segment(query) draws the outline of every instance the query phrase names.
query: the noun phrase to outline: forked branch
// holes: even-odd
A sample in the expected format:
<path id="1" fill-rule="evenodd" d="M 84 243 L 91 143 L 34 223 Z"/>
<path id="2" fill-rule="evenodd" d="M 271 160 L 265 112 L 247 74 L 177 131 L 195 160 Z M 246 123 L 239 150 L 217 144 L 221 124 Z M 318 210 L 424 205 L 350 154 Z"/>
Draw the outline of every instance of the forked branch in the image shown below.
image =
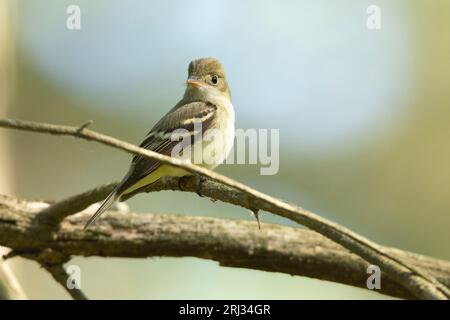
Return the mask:
<path id="1" fill-rule="evenodd" d="M 371 263 L 378 265 L 385 274 L 395 282 L 405 288 L 415 297 L 426 299 L 450 299 L 450 289 L 424 271 L 406 262 L 401 258 L 377 244 L 372 242 L 342 226 L 321 217 L 307 210 L 280 200 L 258 191 L 234 180 L 207 169 L 176 159 L 156 153 L 82 127 L 73 127 L 25 121 L 4 119 L 0 121 L 0 126 L 22 130 L 47 133 L 58 135 L 67 135 L 98 142 L 132 153 L 154 159 L 205 177 L 222 185 L 217 188 L 219 194 L 223 192 L 232 190 L 237 199 L 230 198 L 228 202 L 246 207 L 252 210 L 264 210 L 299 223 L 319 233 L 341 245 L 352 252 Z M 52 216 L 61 221 L 65 216 L 75 213 L 70 210 L 64 212 L 59 208 L 60 204 L 56 204 L 40 214 L 41 218 L 51 218 L 46 221 L 52 221 Z"/>

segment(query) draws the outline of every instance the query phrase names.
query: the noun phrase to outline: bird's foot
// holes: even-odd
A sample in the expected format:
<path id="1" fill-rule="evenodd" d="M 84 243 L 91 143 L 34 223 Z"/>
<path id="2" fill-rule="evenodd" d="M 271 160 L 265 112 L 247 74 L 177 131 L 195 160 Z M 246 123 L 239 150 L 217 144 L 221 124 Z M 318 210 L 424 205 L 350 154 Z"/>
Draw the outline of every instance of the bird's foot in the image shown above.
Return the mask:
<path id="1" fill-rule="evenodd" d="M 183 187 L 184 183 L 185 185 L 186 180 L 190 178 L 190 176 L 188 175 L 183 176 L 179 177 L 178 182 L 178 187 L 180 191 L 185 191 L 185 189 Z"/>
<path id="2" fill-rule="evenodd" d="M 205 183 L 206 179 L 204 176 L 199 175 L 199 177 L 196 187 L 195 191 L 200 197 L 204 197 L 201 193 L 201 188 L 204 181 Z"/>
<path id="3" fill-rule="evenodd" d="M 180 191 L 184 191 L 182 185 L 182 183 L 184 179 L 183 178 L 185 177 L 181 176 L 183 177 L 179 177 L 178 180 L 178 187 Z"/>

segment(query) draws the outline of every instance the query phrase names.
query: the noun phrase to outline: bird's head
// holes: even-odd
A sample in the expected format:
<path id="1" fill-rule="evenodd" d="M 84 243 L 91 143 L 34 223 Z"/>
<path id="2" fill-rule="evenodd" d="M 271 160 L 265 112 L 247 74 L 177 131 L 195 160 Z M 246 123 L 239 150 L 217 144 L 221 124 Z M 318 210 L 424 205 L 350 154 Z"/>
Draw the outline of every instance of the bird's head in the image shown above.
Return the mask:
<path id="1" fill-rule="evenodd" d="M 188 73 L 187 86 L 185 94 L 185 98 L 207 100 L 211 97 L 224 97 L 231 100 L 231 93 L 226 78 L 224 68 L 218 60 L 213 58 L 200 58 L 190 62 L 188 69 Z"/>

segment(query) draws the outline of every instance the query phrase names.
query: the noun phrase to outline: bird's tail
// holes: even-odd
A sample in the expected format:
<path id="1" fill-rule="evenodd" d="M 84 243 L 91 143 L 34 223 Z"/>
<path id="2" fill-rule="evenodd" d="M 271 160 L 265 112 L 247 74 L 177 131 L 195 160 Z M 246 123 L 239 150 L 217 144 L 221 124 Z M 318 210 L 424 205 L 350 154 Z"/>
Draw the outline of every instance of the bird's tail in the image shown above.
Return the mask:
<path id="1" fill-rule="evenodd" d="M 103 202 L 99 208 L 95 213 L 88 221 L 85 225 L 83 229 L 84 230 L 85 230 L 99 218 L 101 214 L 102 214 L 112 206 L 120 197 L 119 189 L 120 185 L 119 183 L 118 187 L 117 185 L 113 190 Z"/>

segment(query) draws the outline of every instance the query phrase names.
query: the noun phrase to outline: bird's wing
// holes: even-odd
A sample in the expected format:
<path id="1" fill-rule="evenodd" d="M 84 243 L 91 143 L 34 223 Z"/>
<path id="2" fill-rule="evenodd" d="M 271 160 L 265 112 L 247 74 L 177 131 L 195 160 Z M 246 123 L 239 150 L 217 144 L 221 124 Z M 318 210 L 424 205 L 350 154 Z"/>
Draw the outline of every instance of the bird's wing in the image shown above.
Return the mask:
<path id="1" fill-rule="evenodd" d="M 181 130 L 190 136 L 190 143 L 192 144 L 199 133 L 195 131 L 200 126 L 202 133 L 214 126 L 217 110 L 216 106 L 207 102 L 198 101 L 183 104 L 179 104 L 166 114 L 151 130 L 140 145 L 140 147 L 170 156 L 174 147 L 181 142 L 173 139 L 173 134 L 177 130 Z M 140 155 L 136 155 L 133 159 L 132 164 L 128 173 L 122 181 L 119 189 L 119 193 L 128 189 L 161 166 L 161 162 L 144 157 Z M 182 131 L 177 132 L 182 133 Z"/>

